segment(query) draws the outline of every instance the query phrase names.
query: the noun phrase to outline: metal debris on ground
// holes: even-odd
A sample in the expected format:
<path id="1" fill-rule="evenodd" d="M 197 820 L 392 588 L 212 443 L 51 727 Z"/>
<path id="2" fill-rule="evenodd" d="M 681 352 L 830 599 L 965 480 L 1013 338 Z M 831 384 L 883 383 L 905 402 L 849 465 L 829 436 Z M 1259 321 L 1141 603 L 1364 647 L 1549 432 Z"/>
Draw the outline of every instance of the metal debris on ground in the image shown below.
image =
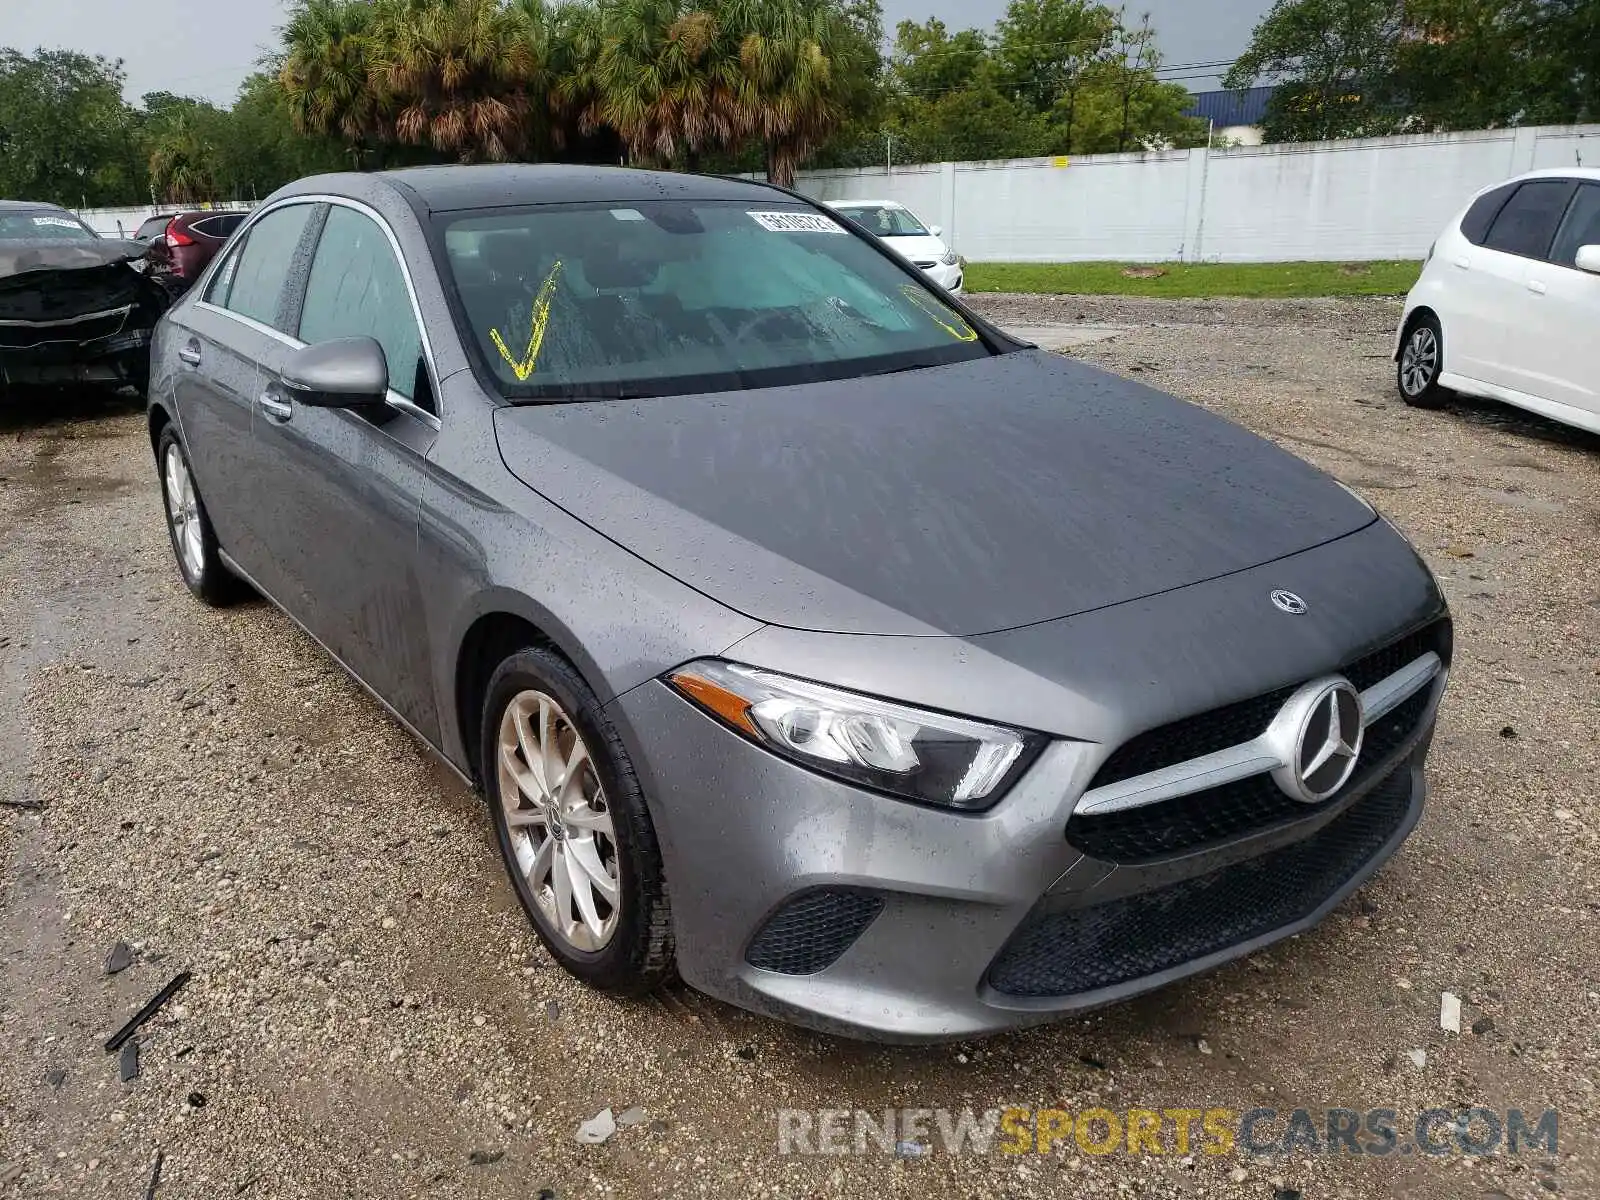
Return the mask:
<path id="1" fill-rule="evenodd" d="M 37 811 L 42 810 L 44 806 L 42 802 L 38 800 L 24 797 L 25 798 L 0 798 L 0 807 L 6 807 L 28 811 Z"/>
<path id="2" fill-rule="evenodd" d="M 177 976 L 166 985 L 122 1027 L 106 1041 L 105 1050 L 109 1053 L 116 1052 L 133 1034 L 141 1025 L 147 1021 L 179 990 L 188 982 L 191 976 L 187 970 Z"/>
<path id="3" fill-rule="evenodd" d="M 1425 1068 L 1427 1064 L 1427 1053 L 1425 1049 L 1418 1048 L 1407 1051 L 1407 1056 L 1411 1062 L 1416 1068 L 1421 1069 Z"/>
<path id="4" fill-rule="evenodd" d="M 162 1168 L 164 1161 L 164 1151 L 158 1150 L 155 1156 L 152 1171 L 145 1193 L 144 1200 L 154 1200 L 160 1182 Z"/>
<path id="5" fill-rule="evenodd" d="M 119 1063 L 120 1080 L 125 1083 L 138 1078 L 140 1074 L 139 1055 L 140 1044 L 138 1038 L 131 1038 L 122 1045 Z"/>
<path id="6" fill-rule="evenodd" d="M 643 1124 L 647 1118 L 646 1109 L 640 1106 L 632 1106 L 616 1116 L 616 1122 L 619 1127 L 631 1127 Z"/>
<path id="7" fill-rule="evenodd" d="M 611 1109 L 606 1108 L 589 1120 L 581 1123 L 575 1135 L 577 1142 L 588 1145 L 599 1145 L 610 1139 L 617 1131 L 617 1123 Z"/>
<path id="8" fill-rule="evenodd" d="M 109 975 L 115 975 L 128 968 L 134 960 L 134 953 L 132 947 L 124 941 L 119 940 L 113 946 L 109 952 L 105 966 L 105 973 Z"/>

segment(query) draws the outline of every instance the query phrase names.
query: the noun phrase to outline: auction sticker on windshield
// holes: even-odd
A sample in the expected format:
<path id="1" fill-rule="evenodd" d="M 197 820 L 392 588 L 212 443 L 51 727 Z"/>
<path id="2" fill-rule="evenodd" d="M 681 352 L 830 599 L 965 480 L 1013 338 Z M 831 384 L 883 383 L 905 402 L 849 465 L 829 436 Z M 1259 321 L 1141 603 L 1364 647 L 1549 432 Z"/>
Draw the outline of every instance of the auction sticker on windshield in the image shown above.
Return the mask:
<path id="1" fill-rule="evenodd" d="M 845 234 L 845 229 L 827 217 L 814 213 L 780 212 L 748 212 L 749 216 L 764 228 L 772 232 L 789 233 L 816 233 Z"/>
<path id="2" fill-rule="evenodd" d="M 76 230 L 80 228 L 77 222 L 65 218 L 50 216 L 36 216 L 32 218 L 32 223 L 37 226 L 48 226 L 63 227 Z"/>

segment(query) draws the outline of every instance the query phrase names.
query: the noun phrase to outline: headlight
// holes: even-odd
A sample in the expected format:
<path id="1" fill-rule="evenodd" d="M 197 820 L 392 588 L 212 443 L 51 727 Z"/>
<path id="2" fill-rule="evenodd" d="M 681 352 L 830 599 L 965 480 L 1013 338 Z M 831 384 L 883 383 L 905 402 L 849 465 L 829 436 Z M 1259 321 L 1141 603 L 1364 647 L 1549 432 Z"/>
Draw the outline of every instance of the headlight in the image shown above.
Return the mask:
<path id="1" fill-rule="evenodd" d="M 1034 759 L 1045 740 L 1043 736 L 911 708 L 760 669 L 705 659 L 670 672 L 667 680 L 687 698 L 743 735 L 774 752 L 817 771 L 910 800 L 970 811 L 989 808 Z"/>
<path id="2" fill-rule="evenodd" d="M 941 263 L 946 266 L 954 266 L 958 265 L 960 261 L 960 257 L 953 250 L 946 252 L 940 260 Z"/>

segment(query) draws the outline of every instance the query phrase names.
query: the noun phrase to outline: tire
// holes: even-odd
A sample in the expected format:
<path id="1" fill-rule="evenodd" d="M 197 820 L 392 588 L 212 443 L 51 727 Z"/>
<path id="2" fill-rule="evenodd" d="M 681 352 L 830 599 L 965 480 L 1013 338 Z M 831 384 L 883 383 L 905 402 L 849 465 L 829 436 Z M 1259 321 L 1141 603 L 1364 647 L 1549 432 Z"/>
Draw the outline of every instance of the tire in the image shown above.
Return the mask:
<path id="1" fill-rule="evenodd" d="M 243 584 L 222 563 L 217 540 L 207 512 L 195 486 L 187 455 L 175 427 L 169 424 L 163 430 L 157 444 L 157 464 L 169 537 L 181 576 L 191 592 L 206 605 L 222 607 L 237 601 L 245 591 Z"/>
<path id="2" fill-rule="evenodd" d="M 676 974 L 670 908 L 660 852 L 642 791 L 621 740 L 591 689 L 567 661 L 549 649 L 529 648 L 503 661 L 491 677 L 485 700 L 479 761 L 480 774 L 506 871 L 541 942 L 567 971 L 595 989 L 622 995 L 641 995 L 669 981 Z M 554 743 L 553 766 L 547 773 L 539 747 Z"/>
<path id="3" fill-rule="evenodd" d="M 1445 403 L 1450 393 L 1438 383 L 1443 370 L 1443 338 L 1441 326 L 1436 316 L 1426 312 L 1421 314 L 1408 326 L 1397 362 L 1397 384 L 1401 397 L 1407 405 L 1423 409 L 1437 409 Z"/>

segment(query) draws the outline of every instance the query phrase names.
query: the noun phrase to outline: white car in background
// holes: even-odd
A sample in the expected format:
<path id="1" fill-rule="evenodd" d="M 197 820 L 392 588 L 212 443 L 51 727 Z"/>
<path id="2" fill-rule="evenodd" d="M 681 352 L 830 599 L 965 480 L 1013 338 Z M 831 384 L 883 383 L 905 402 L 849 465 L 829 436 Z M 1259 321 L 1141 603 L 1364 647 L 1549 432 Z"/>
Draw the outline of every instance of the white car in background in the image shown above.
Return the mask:
<path id="1" fill-rule="evenodd" d="M 1537 171 L 1481 192 L 1437 240 L 1408 299 L 1396 347 L 1399 390 L 1407 404 L 1425 408 L 1439 407 L 1452 391 L 1495 399 L 1586 430 L 1600 432 L 1600 170 L 1575 168 Z"/>
<path id="2" fill-rule="evenodd" d="M 926 226 L 911 210 L 894 201 L 863 200 L 827 201 L 828 206 L 882 240 L 921 270 L 934 282 L 952 294 L 963 294 L 965 262 L 942 240 L 942 229 L 938 226 Z"/>

